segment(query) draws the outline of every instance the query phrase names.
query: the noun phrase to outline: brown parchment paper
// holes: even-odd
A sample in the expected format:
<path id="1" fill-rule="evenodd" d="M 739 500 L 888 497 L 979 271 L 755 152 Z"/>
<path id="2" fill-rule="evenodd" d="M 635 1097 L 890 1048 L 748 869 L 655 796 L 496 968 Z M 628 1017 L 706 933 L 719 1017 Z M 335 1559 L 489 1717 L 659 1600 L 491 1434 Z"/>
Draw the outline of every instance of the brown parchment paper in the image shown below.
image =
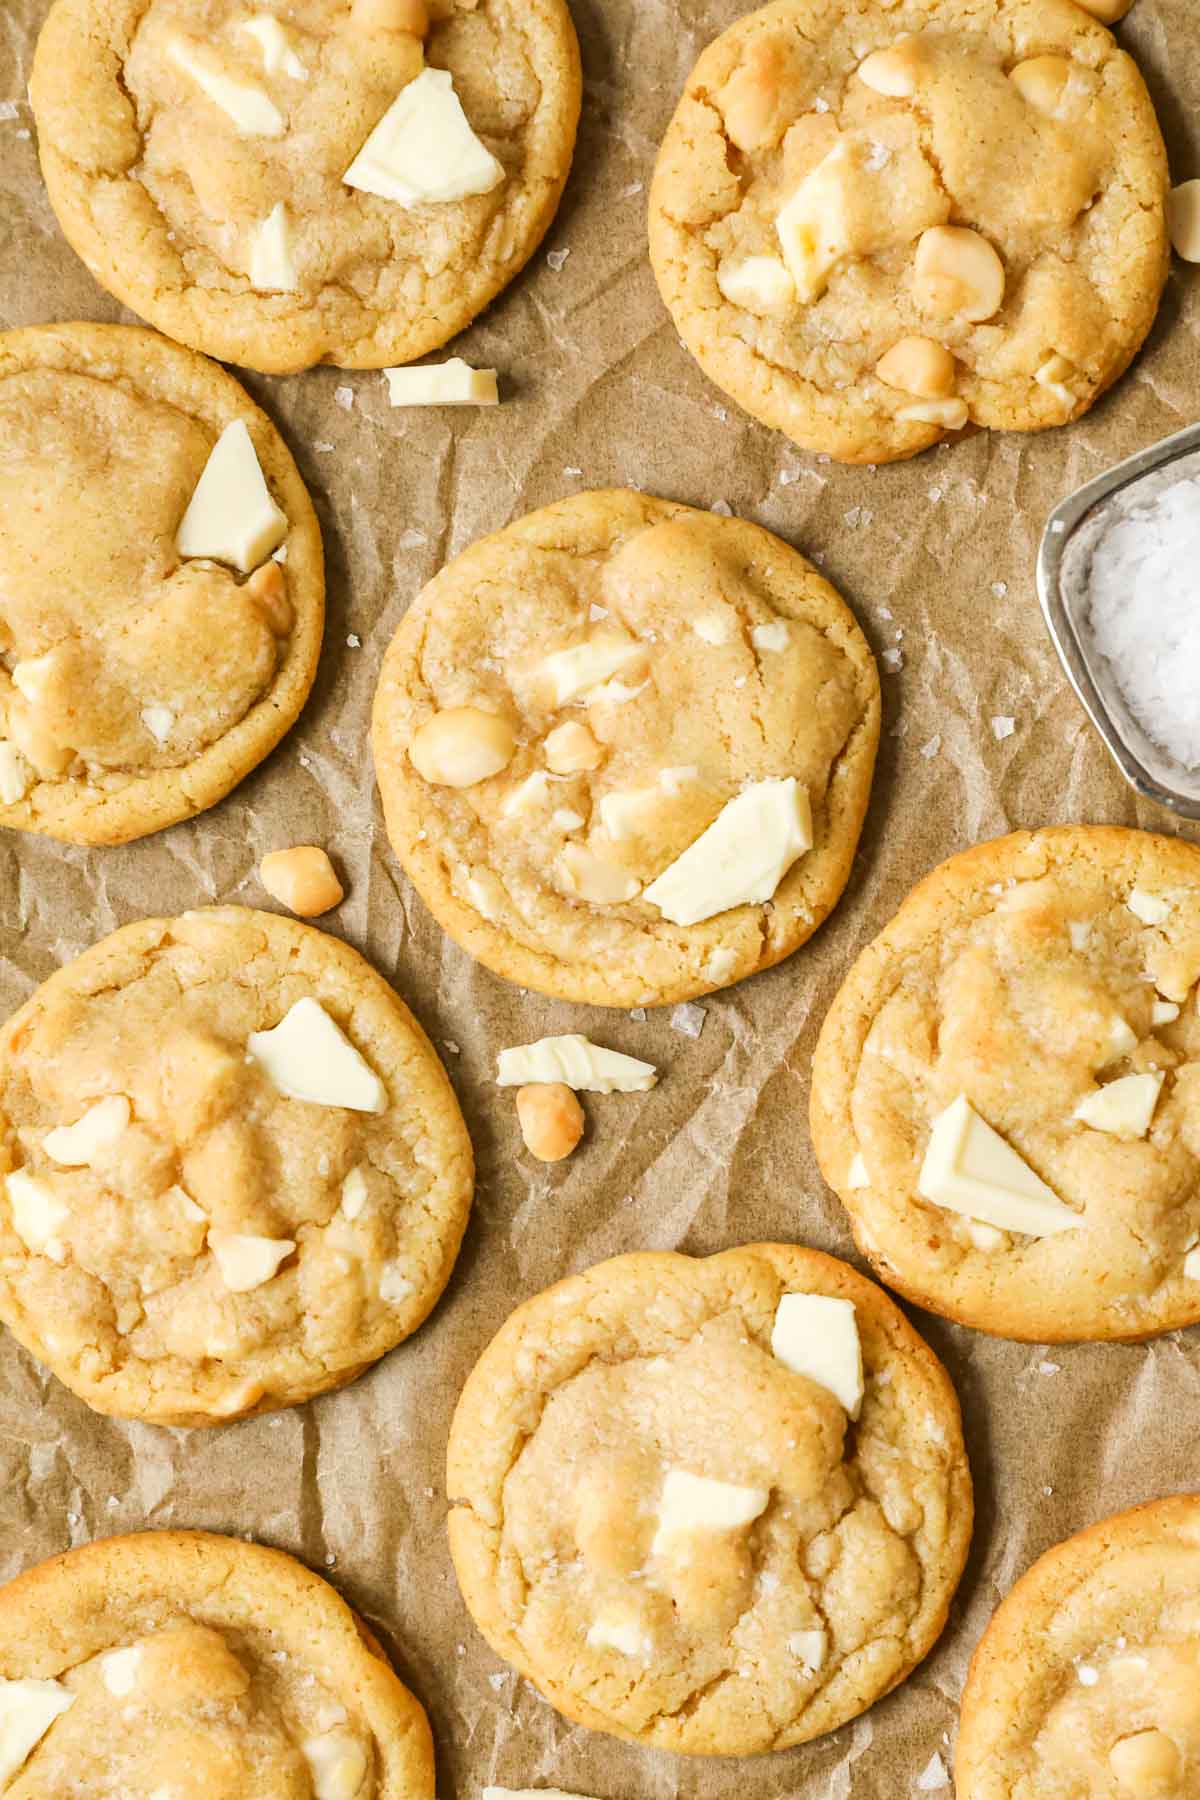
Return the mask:
<path id="1" fill-rule="evenodd" d="M 898 1800 L 952 1736 L 967 1659 L 998 1599 L 1041 1550 L 1101 1515 L 1149 1497 L 1200 1485 L 1200 1330 L 1139 1347 L 1015 1347 L 915 1315 L 957 1381 L 979 1498 L 976 1546 L 944 1640 L 908 1683 L 854 1725 L 799 1751 L 735 1764 L 651 1754 L 567 1724 L 485 1649 L 460 1602 L 446 1549 L 443 1453 L 450 1414 L 468 1368 L 516 1301 L 604 1256 L 646 1246 L 702 1253 L 770 1236 L 852 1255 L 850 1231 L 817 1172 L 805 1126 L 810 1055 L 820 1020 L 850 961 L 934 860 L 1003 830 L 1063 820 L 1175 825 L 1135 805 L 1069 691 L 1040 624 L 1033 584 L 1034 549 L 1047 512 L 1071 488 L 1200 412 L 1200 272 L 1176 265 L 1152 342 L 1130 377 L 1081 425 L 1033 439 L 982 436 L 878 473 L 820 464 L 727 407 L 683 351 L 657 297 L 645 254 L 644 205 L 656 145 L 694 56 L 742 10 L 736 0 L 573 0 L 587 77 L 580 147 L 559 218 L 533 265 L 453 349 L 501 371 L 505 404 L 493 412 L 390 411 L 381 375 L 315 374 L 247 383 L 286 433 L 319 508 L 329 560 L 329 622 L 321 674 L 302 721 L 268 763 L 213 812 L 127 849 L 85 851 L 0 833 L 0 1006 L 10 1011 L 59 963 L 132 918 L 213 901 L 265 903 L 254 872 L 264 850 L 296 841 L 325 843 L 345 870 L 348 900 L 326 924 L 359 947 L 408 999 L 447 1058 L 480 1159 L 474 1218 L 449 1291 L 423 1331 L 347 1391 L 269 1418 L 193 1434 L 95 1418 L 0 1332 L 0 1578 L 64 1548 L 125 1529 L 187 1525 L 256 1536 L 323 1568 L 377 1627 L 434 1721 L 442 1800 L 475 1800 L 483 1784 L 554 1785 L 609 1800 Z M 776 970 L 706 1002 L 702 1036 L 681 1036 L 664 1011 L 642 1020 L 525 995 L 477 968 L 441 935 L 394 865 L 380 823 L 367 742 L 368 711 L 382 651 L 411 598 L 449 555 L 527 510 L 584 487 L 624 483 L 705 507 L 721 501 L 818 557 L 895 671 L 884 670 L 885 730 L 874 800 L 850 890 L 813 944 Z M 47 0 L 0 0 L 1 100 L 0 189 L 0 325 L 123 317 L 63 242 L 39 180 L 25 81 Z M 588 1143 L 562 1168 L 542 1168 L 522 1153 L 510 1099 L 491 1084 L 498 1047 L 574 1029 L 660 1065 L 651 1094 L 591 1100 Z M 1120 34 L 1139 58 L 1161 112 L 1177 181 L 1200 173 L 1200 27 L 1193 0 L 1140 0 Z"/>

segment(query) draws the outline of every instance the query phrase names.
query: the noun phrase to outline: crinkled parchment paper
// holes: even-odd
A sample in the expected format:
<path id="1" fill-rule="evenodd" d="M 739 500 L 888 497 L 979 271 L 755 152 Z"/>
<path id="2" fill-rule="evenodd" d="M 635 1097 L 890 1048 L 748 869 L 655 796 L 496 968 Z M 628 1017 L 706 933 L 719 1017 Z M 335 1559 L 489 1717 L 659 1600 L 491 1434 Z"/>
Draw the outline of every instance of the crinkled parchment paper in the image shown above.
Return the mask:
<path id="1" fill-rule="evenodd" d="M 284 1547 L 324 1570 L 376 1625 L 434 1720 L 442 1800 L 475 1800 L 483 1783 L 560 1786 L 610 1800 L 898 1800 L 948 1742 L 969 1654 L 1001 1594 L 1048 1545 L 1111 1510 L 1196 1484 L 1191 1419 L 1200 1396 L 1200 1331 L 1135 1348 L 1007 1346 L 918 1314 L 917 1323 L 948 1363 L 963 1401 L 980 1508 L 976 1545 L 945 1639 L 906 1685 L 854 1725 L 794 1753 L 731 1764 L 651 1754 L 569 1725 L 487 1652 L 460 1602 L 446 1549 L 443 1444 L 463 1376 L 516 1300 L 602 1257 L 645 1246 L 702 1253 L 768 1236 L 851 1254 L 851 1233 L 815 1167 L 805 1127 L 810 1054 L 821 1018 L 849 962 L 936 859 L 1009 828 L 1075 820 L 1174 826 L 1134 804 L 1067 688 L 1042 629 L 1031 576 L 1041 522 L 1063 494 L 1124 455 L 1195 419 L 1200 408 L 1200 272 L 1176 266 L 1151 344 L 1131 375 L 1082 425 L 1031 440 L 985 436 L 876 473 L 819 463 L 728 408 L 684 353 L 658 300 L 644 251 L 644 207 L 655 147 L 695 54 L 740 11 L 734 0 L 573 0 L 587 76 L 581 144 L 558 222 L 525 276 L 453 348 L 501 371 L 505 404 L 495 412 L 389 411 L 382 376 L 327 372 L 247 384 L 288 436 L 320 511 L 329 559 L 331 611 L 314 698 L 285 744 L 220 807 L 127 849 L 80 851 L 9 833 L 0 842 L 0 1006 L 14 1008 L 58 964 L 125 921 L 212 901 L 264 902 L 254 869 L 268 847 L 323 842 L 344 867 L 350 897 L 330 922 L 397 984 L 444 1053 L 472 1130 L 481 1169 L 474 1219 L 447 1295 L 424 1330 L 349 1390 L 274 1417 L 193 1434 L 97 1419 L 12 1344 L 0 1337 L 0 1576 L 93 1537 L 140 1527 L 194 1526 L 247 1534 Z M 379 823 L 366 733 L 381 653 L 411 598 L 449 555 L 525 511 L 582 488 L 623 482 L 703 507 L 722 501 L 819 558 L 886 659 L 884 745 L 863 848 L 843 904 L 811 945 L 776 970 L 708 1002 L 698 1040 L 654 1012 L 643 1020 L 554 1003 L 501 984 L 444 939 L 395 867 Z M 25 83 L 46 0 L 1 0 L 0 117 L 0 325 L 121 316 L 62 241 L 39 178 Z M 499 1046 L 574 1029 L 660 1065 L 653 1093 L 591 1100 L 587 1146 L 560 1169 L 538 1167 L 520 1150 L 511 1101 L 491 1084 Z M 1177 180 L 1200 173 L 1200 29 L 1193 0 L 1139 0 L 1121 35 L 1140 58 L 1164 121 Z"/>

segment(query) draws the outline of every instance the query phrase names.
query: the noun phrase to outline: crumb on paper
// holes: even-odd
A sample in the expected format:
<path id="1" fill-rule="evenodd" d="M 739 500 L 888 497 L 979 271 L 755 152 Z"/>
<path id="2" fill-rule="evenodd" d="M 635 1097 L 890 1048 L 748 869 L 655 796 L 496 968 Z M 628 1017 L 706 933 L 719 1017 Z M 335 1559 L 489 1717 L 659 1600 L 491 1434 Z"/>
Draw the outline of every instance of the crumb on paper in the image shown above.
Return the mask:
<path id="1" fill-rule="evenodd" d="M 727 423 L 729 416 L 727 408 L 721 405 L 715 405 L 712 409 L 712 416 L 720 423 Z"/>
<path id="2" fill-rule="evenodd" d="M 882 651 L 881 660 L 886 671 L 890 673 L 898 673 L 904 666 L 904 652 L 898 648 L 889 648 Z"/>
<path id="3" fill-rule="evenodd" d="M 1008 592 L 1008 583 L 1002 580 L 996 580 L 991 587 L 991 591 L 994 597 L 998 599 L 1002 599 L 1006 597 Z"/>
<path id="4" fill-rule="evenodd" d="M 17 120 L 20 116 L 18 103 L 11 100 L 2 100 L 0 104 L 0 122 L 12 122 Z"/>
<path id="5" fill-rule="evenodd" d="M 641 1023 L 646 1021 L 647 1015 L 647 1010 L 643 1007 L 636 1007 L 630 1011 L 630 1017 L 633 1021 Z"/>
<path id="6" fill-rule="evenodd" d="M 941 734 L 935 734 L 920 747 L 920 755 L 927 760 L 931 760 L 937 756 L 940 751 L 942 744 Z"/>
<path id="7" fill-rule="evenodd" d="M 990 723 L 992 731 L 997 741 L 1002 741 L 1012 736 L 1016 728 L 1015 717 L 1004 715 L 992 716 Z"/>
<path id="8" fill-rule="evenodd" d="M 610 609 L 594 602 L 589 605 L 589 610 L 588 614 L 590 622 L 597 622 L 610 616 Z"/>
<path id="9" fill-rule="evenodd" d="M 1049 1360 L 1042 1360 L 1037 1366 L 1037 1373 L 1048 1376 L 1056 1374 L 1061 1371 L 1061 1365 Z"/>
<path id="10" fill-rule="evenodd" d="M 930 504 L 935 506 L 941 503 L 944 496 L 944 490 L 939 486 L 934 485 L 927 490 L 927 494 Z"/>
<path id="11" fill-rule="evenodd" d="M 1042 1489 L 1043 1496 L 1048 1498 L 1052 1496 L 1054 1492 L 1054 1488 L 1049 1485 L 1045 1485 Z"/>
<path id="12" fill-rule="evenodd" d="M 340 386 L 335 389 L 334 398 L 336 404 L 343 410 L 348 411 L 352 410 L 355 402 L 354 388 L 347 386 Z"/>
<path id="13" fill-rule="evenodd" d="M 673 1008 L 669 1021 L 671 1029 L 679 1034 L 692 1039 L 698 1039 L 703 1031 L 707 1016 L 706 1008 L 695 1003 L 682 1003 Z"/>
<path id="14" fill-rule="evenodd" d="M 456 1056 L 460 1054 L 460 1046 L 455 1040 L 443 1040 L 443 1044 L 448 1053 Z M 432 1489 L 428 1491 L 432 1493 Z"/>
<path id="15" fill-rule="evenodd" d="M 546 257 L 546 262 L 550 269 L 557 273 L 563 269 L 571 253 L 567 246 L 561 249 L 549 251 Z"/>
<path id="16" fill-rule="evenodd" d="M 710 511 L 714 514 L 723 517 L 733 517 L 733 510 L 729 503 L 723 499 L 719 499 L 712 504 Z"/>
<path id="17" fill-rule="evenodd" d="M 949 1787 L 949 1777 L 946 1765 L 940 1753 L 935 1751 L 922 1771 L 916 1778 L 915 1787 L 919 1792 L 931 1792 Z"/>
<path id="18" fill-rule="evenodd" d="M 621 198 L 628 199 L 635 197 L 643 192 L 643 184 L 641 180 L 636 180 L 628 184 L 621 191 Z"/>
<path id="19" fill-rule="evenodd" d="M 355 649 L 360 649 L 362 642 L 361 637 L 356 633 L 352 632 L 347 635 L 346 642 L 348 648 Z"/>

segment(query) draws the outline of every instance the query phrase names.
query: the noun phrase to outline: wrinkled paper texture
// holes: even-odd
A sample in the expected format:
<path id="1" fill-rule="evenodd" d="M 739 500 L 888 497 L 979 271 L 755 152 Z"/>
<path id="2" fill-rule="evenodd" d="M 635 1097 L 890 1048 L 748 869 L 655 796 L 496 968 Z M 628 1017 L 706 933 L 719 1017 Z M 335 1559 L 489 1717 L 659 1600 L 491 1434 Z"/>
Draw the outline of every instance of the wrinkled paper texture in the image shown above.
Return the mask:
<path id="1" fill-rule="evenodd" d="M 1033 439 L 980 435 L 907 464 L 869 472 L 822 463 L 741 416 L 693 366 L 659 302 L 646 257 L 644 212 L 655 147 L 695 55 L 740 9 L 729 0 L 573 0 L 584 51 L 585 103 L 578 154 L 558 219 L 529 269 L 452 350 L 500 371 L 504 405 L 488 411 L 390 411 L 383 376 L 335 371 L 247 382 L 286 434 L 320 511 L 330 571 L 324 660 L 310 704 L 283 746 L 214 811 L 138 845 L 89 852 L 7 832 L 0 839 L 0 1005 L 11 1010 L 60 963 L 128 920 L 210 902 L 265 903 L 254 873 L 263 851 L 299 841 L 326 844 L 346 876 L 347 903 L 327 921 L 395 982 L 444 1054 L 474 1137 L 480 1176 L 473 1220 L 447 1295 L 423 1330 L 352 1387 L 307 1406 L 221 1429 L 188 1433 L 97 1418 L 0 1333 L 0 1577 L 95 1536 L 144 1527 L 201 1527 L 259 1537 L 325 1571 L 377 1628 L 434 1722 L 442 1800 L 476 1800 L 483 1784 L 552 1785 L 611 1800 L 898 1800 L 948 1744 L 969 1655 L 998 1600 L 1036 1554 L 1118 1507 L 1197 1484 L 1191 1418 L 1200 1381 L 1200 1330 L 1134 1348 L 1008 1346 L 917 1313 L 916 1322 L 948 1364 L 963 1402 L 979 1506 L 975 1548 L 944 1639 L 909 1682 L 856 1723 L 799 1751 L 737 1763 L 653 1754 L 568 1724 L 489 1653 L 460 1602 L 446 1546 L 443 1453 L 451 1412 L 466 1372 L 516 1301 L 605 1256 L 650 1246 L 702 1253 L 762 1238 L 795 1239 L 853 1257 L 845 1216 L 819 1177 L 805 1128 L 810 1056 L 821 1019 L 850 962 L 935 860 L 1007 829 L 1071 820 L 1177 827 L 1134 803 L 1068 688 L 1042 626 L 1032 580 L 1037 539 L 1052 505 L 1084 480 L 1198 416 L 1200 273 L 1176 263 L 1152 340 L 1133 372 L 1081 425 Z M 721 501 L 815 556 L 855 610 L 883 664 L 884 733 L 873 803 L 853 878 L 838 911 L 812 944 L 776 970 L 706 1002 L 703 1034 L 690 1040 L 660 1011 L 642 1020 L 527 995 L 482 971 L 443 937 L 398 870 L 382 832 L 366 729 L 381 654 L 410 600 L 446 559 L 483 534 L 565 493 L 623 483 L 704 507 Z M 0 30 L 0 325 L 123 317 L 62 240 L 39 177 L 25 83 L 46 0 L 3 0 Z M 588 1099 L 589 1140 L 566 1165 L 542 1168 L 521 1151 L 512 1102 L 491 1081 L 498 1047 L 574 1029 L 659 1065 L 661 1082 L 650 1094 Z M 1140 0 L 1120 34 L 1140 60 L 1163 119 L 1176 181 L 1200 174 L 1200 33 L 1193 0 Z"/>

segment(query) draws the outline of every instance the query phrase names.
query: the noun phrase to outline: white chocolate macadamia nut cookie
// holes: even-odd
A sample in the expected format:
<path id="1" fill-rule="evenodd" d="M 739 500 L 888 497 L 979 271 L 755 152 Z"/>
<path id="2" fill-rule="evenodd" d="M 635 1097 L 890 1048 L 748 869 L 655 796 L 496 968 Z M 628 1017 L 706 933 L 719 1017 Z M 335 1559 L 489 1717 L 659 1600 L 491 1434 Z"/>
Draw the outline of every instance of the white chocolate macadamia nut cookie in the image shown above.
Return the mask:
<path id="1" fill-rule="evenodd" d="M 865 7 L 856 0 L 778 0 L 732 24 L 703 54 L 689 79 L 660 151 L 650 199 L 650 251 L 660 290 L 686 345 L 712 380 L 755 417 L 806 447 L 858 464 L 909 457 L 969 423 L 1002 430 L 1039 430 L 1079 417 L 1126 368 L 1151 328 L 1167 273 L 1167 159 L 1152 104 L 1138 70 L 1107 30 L 1072 0 L 912 0 Z"/>
<path id="2" fill-rule="evenodd" d="M 1193 1495 L 1158 1500 L 1107 1519 L 1049 1550 L 1021 1579 L 1000 1605 L 976 1651 L 963 1695 L 955 1762 L 956 1800 L 1155 1800 L 1190 1800 L 1200 1789 L 1200 1501 Z"/>
<path id="3" fill-rule="evenodd" d="M 943 1367 L 884 1293 L 840 1261 L 796 1246 L 766 1244 L 697 1259 L 671 1253 L 636 1253 L 602 1263 L 528 1301 L 504 1324 L 469 1378 L 454 1417 L 448 1450 L 449 1542 L 463 1595 L 485 1639 L 570 1719 L 659 1749 L 696 1754 L 751 1755 L 803 1743 L 854 1718 L 911 1672 L 939 1636 L 969 1549 L 973 1499 L 956 1398 Z"/>
<path id="4" fill-rule="evenodd" d="M 69 1795 L 169 1800 L 434 1800 L 433 1741 L 422 1706 L 396 1677 L 375 1640 L 333 1588 L 287 1554 L 240 1540 L 196 1532 L 149 1532 L 91 1543 L 29 1569 L 0 1589 L 0 1787 L 8 1800 L 60 1800 Z"/>
<path id="5" fill-rule="evenodd" d="M 563 998 L 600 1005 L 662 1004 L 716 989 L 777 963 L 809 938 L 836 903 L 848 876 L 868 798 L 879 731 L 879 682 L 870 650 L 841 598 L 801 555 L 759 527 L 623 490 L 579 495 L 530 515 L 478 543 L 450 563 L 413 602 L 386 656 L 374 709 L 373 746 L 389 835 L 403 866 L 444 930 L 482 963 L 507 979 Z"/>
<path id="6" fill-rule="evenodd" d="M 448 1080 L 430 1044 L 397 995 L 353 949 L 293 920 L 231 907 L 136 923 L 105 939 L 46 981 L 0 1032 L 0 1321 L 95 1410 L 165 1424 L 206 1425 L 295 1403 L 350 1381 L 414 1331 L 431 1311 L 449 1276 L 466 1223 L 474 1181 L 471 1146 Z"/>
<path id="7" fill-rule="evenodd" d="M 404 363 L 444 344 L 486 306 L 533 254 L 553 216 L 570 166 L 580 102 L 579 48 L 564 0 L 362 0 L 55 0 L 41 35 L 30 82 L 42 166 L 51 201 L 67 238 L 102 286 L 168 335 L 219 358 L 269 372 L 293 372 L 323 361 L 357 369 Z"/>
<path id="8" fill-rule="evenodd" d="M 316 671 L 325 612 L 321 535 L 309 497 L 283 440 L 238 384 L 212 363 L 149 332 L 128 327 L 70 323 L 0 334 L 0 824 L 90 845 L 126 842 L 190 817 L 224 797 L 280 740 L 302 708 Z"/>
<path id="9" fill-rule="evenodd" d="M 1031 1341 L 1134 1339 L 1200 1322 L 1200 1016 L 1200 849 L 1181 840 L 1110 827 L 1062 827 L 1004 837 L 955 856 L 929 875 L 853 967 L 825 1021 L 813 1060 L 811 1127 L 820 1167 L 848 1210 L 858 1244 L 883 1279 L 922 1306 L 984 1331 Z"/>

